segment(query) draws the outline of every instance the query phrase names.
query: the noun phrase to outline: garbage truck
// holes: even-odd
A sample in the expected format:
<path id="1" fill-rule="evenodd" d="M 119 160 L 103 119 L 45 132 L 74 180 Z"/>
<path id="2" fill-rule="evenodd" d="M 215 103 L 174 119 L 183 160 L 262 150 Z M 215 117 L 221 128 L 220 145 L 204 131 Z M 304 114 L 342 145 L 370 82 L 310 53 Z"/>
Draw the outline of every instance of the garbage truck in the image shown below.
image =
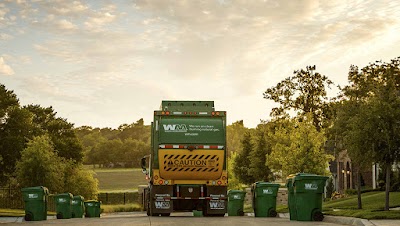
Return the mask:
<path id="1" fill-rule="evenodd" d="M 226 141 L 226 111 L 215 111 L 214 106 L 214 101 L 162 101 L 160 109 L 154 112 L 154 119 L 151 125 L 151 153 L 141 159 L 141 166 L 149 185 L 144 190 L 144 208 L 149 216 L 168 216 L 173 212 L 183 212 L 190 211 L 197 212 L 202 211 L 203 216 L 224 216 L 227 211 L 227 189 L 228 183 Z"/>

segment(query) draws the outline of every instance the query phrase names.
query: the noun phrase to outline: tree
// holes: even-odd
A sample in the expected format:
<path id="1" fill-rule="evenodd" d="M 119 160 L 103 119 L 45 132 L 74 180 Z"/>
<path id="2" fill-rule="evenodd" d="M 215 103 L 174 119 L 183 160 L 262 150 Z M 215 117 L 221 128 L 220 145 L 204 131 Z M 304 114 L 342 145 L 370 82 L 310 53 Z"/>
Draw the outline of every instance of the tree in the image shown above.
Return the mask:
<path id="1" fill-rule="evenodd" d="M 251 152 L 249 157 L 250 159 L 249 172 L 255 179 L 255 181 L 271 181 L 273 178 L 273 174 L 269 168 L 266 164 L 266 155 L 269 155 L 271 152 L 271 146 L 267 142 L 266 132 L 268 134 L 268 124 L 264 123 L 258 125 L 255 132 L 255 143 L 254 148 Z"/>
<path id="2" fill-rule="evenodd" d="M 350 152 L 355 155 L 362 155 L 363 151 L 367 150 L 371 151 L 375 161 L 385 167 L 386 175 L 386 187 L 385 210 L 389 210 L 390 175 L 392 164 L 400 159 L 400 58 L 395 58 L 389 63 L 384 63 L 380 61 L 370 64 L 360 70 L 355 66 L 351 66 L 348 79 L 350 84 L 343 88 L 343 98 L 352 101 L 356 101 L 360 112 L 354 115 L 349 119 L 356 122 L 351 132 L 356 138 L 362 140 L 362 146 L 352 149 Z"/>
<path id="3" fill-rule="evenodd" d="M 313 124 L 319 131 L 323 126 L 325 117 L 325 113 L 327 110 L 327 98 L 326 87 L 334 83 L 325 76 L 317 72 L 315 72 L 316 66 L 307 66 L 305 71 L 303 69 L 294 71 L 295 76 L 286 78 L 286 79 L 278 83 L 275 87 L 269 88 L 264 92 L 264 98 L 272 100 L 280 104 L 280 106 L 272 109 L 271 116 L 276 117 L 280 117 L 288 114 L 290 110 L 296 111 L 298 115 L 303 117 L 308 114 L 311 114 Z"/>
<path id="4" fill-rule="evenodd" d="M 14 172 L 15 158 L 19 157 L 19 150 L 17 154 L 15 152 L 17 148 L 24 145 L 18 145 L 17 143 L 13 150 L 12 148 L 12 140 L 22 140 L 23 136 L 16 134 L 12 133 L 17 131 L 12 131 L 10 125 L 14 120 L 10 119 L 11 115 L 22 117 L 23 112 L 18 111 L 20 107 L 19 100 L 12 90 L 7 90 L 3 84 L 0 84 L 0 168 L 3 170 L 0 170 L 0 186 L 6 183 L 6 181 L 10 173 Z"/>
<path id="5" fill-rule="evenodd" d="M 77 164 L 71 160 L 66 160 L 66 169 L 64 172 L 64 183 L 65 185 L 62 192 L 69 192 L 73 194 L 77 194 L 81 195 L 87 199 L 97 199 L 98 189 L 98 180 L 93 176 L 93 172 L 85 169 L 82 164 Z"/>
<path id="6" fill-rule="evenodd" d="M 242 149 L 242 145 L 241 140 L 243 139 L 245 132 L 249 130 L 245 126 L 244 128 L 244 124 L 243 120 L 241 120 L 233 123 L 226 128 L 227 132 L 226 137 L 227 135 L 227 153 L 228 157 L 230 157 L 232 153 L 239 153 Z"/>
<path id="7" fill-rule="evenodd" d="M 242 144 L 243 149 L 238 154 L 236 158 L 235 157 L 235 162 L 233 170 L 234 173 L 237 177 L 240 182 L 244 184 L 250 184 L 255 182 L 255 179 L 252 174 L 249 173 L 250 160 L 249 156 L 253 149 L 253 145 L 251 140 L 251 136 L 250 132 L 246 132 L 243 137 Z"/>
<path id="8" fill-rule="evenodd" d="M 48 136 L 39 136 L 41 137 L 36 137 L 28 143 L 27 148 L 21 152 L 21 158 L 16 165 L 17 179 L 22 187 L 43 186 L 47 187 L 50 191 L 59 191 L 63 190 L 64 184 L 64 175 L 65 163 L 62 158 L 58 157 L 54 149 L 52 142 Z"/>
<path id="9" fill-rule="evenodd" d="M 48 133 L 50 137 L 59 156 L 63 157 L 67 159 L 72 159 L 78 162 L 83 162 L 83 148 L 80 142 L 75 133 L 72 122 L 71 124 L 65 119 L 56 116 L 56 111 L 55 113 L 52 107 L 45 108 L 38 105 L 28 105 L 23 108 L 29 111 L 34 115 L 33 122 L 35 126 L 34 133 L 35 136 L 40 136 Z"/>
<path id="10" fill-rule="evenodd" d="M 357 176 L 358 209 L 362 209 L 361 190 L 361 173 L 369 168 L 373 162 L 373 155 L 371 147 L 366 140 L 371 139 L 368 135 L 367 131 L 371 131 L 370 124 L 364 121 L 368 116 L 365 114 L 370 114 L 357 100 L 353 98 L 349 100 L 342 100 L 337 104 L 336 117 L 332 128 L 331 129 L 332 133 L 336 135 L 338 139 L 346 149 L 348 154 L 351 159 L 354 171 Z"/>
<path id="11" fill-rule="evenodd" d="M 324 149 L 325 137 L 323 131 L 318 131 L 313 124 L 311 119 L 307 118 L 307 120 L 290 119 L 285 127 L 280 127 L 271 138 L 274 138 L 271 154 L 267 155 L 266 160 L 266 164 L 275 171 L 281 171 L 284 178 L 290 174 L 301 172 L 324 175 L 328 174 L 327 170 L 328 161 L 333 159 L 333 156 L 324 153 Z"/>
<path id="12" fill-rule="evenodd" d="M 26 146 L 26 142 L 33 136 L 31 132 L 33 127 L 32 120 L 32 114 L 28 111 L 17 106 L 15 106 L 7 109 L 7 117 L 5 117 L 0 129 L 0 155 L 3 160 L 0 164 L 0 184 L 4 184 L 10 176 L 14 176 L 16 162 L 20 159 L 21 153 Z"/>

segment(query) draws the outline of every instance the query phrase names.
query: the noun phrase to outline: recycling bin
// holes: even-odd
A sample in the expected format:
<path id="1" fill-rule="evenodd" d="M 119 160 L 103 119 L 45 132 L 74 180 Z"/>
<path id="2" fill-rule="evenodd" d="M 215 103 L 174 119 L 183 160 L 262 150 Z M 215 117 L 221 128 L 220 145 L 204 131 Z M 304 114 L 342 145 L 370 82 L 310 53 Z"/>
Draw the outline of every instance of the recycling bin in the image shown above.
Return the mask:
<path id="1" fill-rule="evenodd" d="M 266 182 L 257 182 L 252 185 L 253 200 L 252 204 L 254 211 L 255 217 L 275 217 L 277 216 L 276 207 L 276 200 L 277 194 L 280 186 L 281 185 L 272 183 Z"/>
<path id="2" fill-rule="evenodd" d="M 295 220 L 297 219 L 296 212 L 296 207 L 295 203 L 296 203 L 294 192 L 293 181 L 295 174 L 292 174 L 288 176 L 286 181 L 286 185 L 288 192 L 288 206 L 289 210 L 290 220 Z"/>
<path id="3" fill-rule="evenodd" d="M 101 213 L 100 205 L 101 207 L 101 202 L 96 200 L 89 200 L 84 202 L 85 208 L 85 217 L 91 218 L 96 217 L 100 217 L 100 211 Z"/>
<path id="4" fill-rule="evenodd" d="M 245 191 L 237 190 L 229 190 L 228 193 L 228 216 L 244 216 L 244 201 L 246 192 Z"/>
<path id="5" fill-rule="evenodd" d="M 84 216 L 85 212 L 84 198 L 82 196 L 78 195 L 74 196 L 73 195 L 72 203 L 72 207 L 71 205 L 72 211 L 71 217 L 74 218 L 82 218 Z"/>
<path id="6" fill-rule="evenodd" d="M 70 219 L 72 214 L 72 208 L 71 208 L 73 196 L 71 193 L 63 193 L 55 195 L 56 211 L 56 215 L 57 219 Z"/>
<path id="7" fill-rule="evenodd" d="M 25 210 L 25 221 L 36 221 L 47 220 L 47 205 L 49 192 L 47 188 L 42 186 L 37 186 L 39 187 L 32 187 L 22 188 L 21 190 L 24 202 Z"/>
<path id="8" fill-rule="evenodd" d="M 322 221 L 324 217 L 322 213 L 322 207 L 323 195 L 326 181 L 329 177 L 312 174 L 297 174 L 293 179 L 293 183 L 295 200 L 296 216 L 296 220 L 301 221 Z"/>

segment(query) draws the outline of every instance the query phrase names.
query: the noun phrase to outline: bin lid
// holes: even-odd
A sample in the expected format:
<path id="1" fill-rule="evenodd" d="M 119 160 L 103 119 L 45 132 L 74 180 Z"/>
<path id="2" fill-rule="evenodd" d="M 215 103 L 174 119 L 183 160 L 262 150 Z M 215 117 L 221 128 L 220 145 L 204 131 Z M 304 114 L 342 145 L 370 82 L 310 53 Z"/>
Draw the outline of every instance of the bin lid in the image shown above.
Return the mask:
<path id="1" fill-rule="evenodd" d="M 101 203 L 101 201 L 95 200 L 87 200 L 89 201 L 84 201 L 84 203 Z"/>
<path id="2" fill-rule="evenodd" d="M 254 183 L 255 187 L 280 187 L 280 184 L 273 183 L 269 182 L 256 182 Z"/>
<path id="3" fill-rule="evenodd" d="M 57 197 L 69 197 L 71 200 L 73 197 L 74 196 L 70 193 L 62 193 L 54 195 Z"/>
<path id="4" fill-rule="evenodd" d="M 75 195 L 74 197 L 73 195 L 73 200 L 77 200 L 84 201 L 84 197 L 80 195 Z"/>
<path id="5" fill-rule="evenodd" d="M 21 191 L 24 192 L 38 192 L 43 193 L 47 195 L 49 194 L 49 192 L 47 188 L 42 186 L 38 186 L 34 187 L 30 187 L 22 188 Z"/>
<path id="6" fill-rule="evenodd" d="M 239 190 L 229 190 L 228 192 L 228 196 L 229 194 L 242 193 L 247 193 L 245 191 Z"/>
<path id="7" fill-rule="evenodd" d="M 293 181 L 294 178 L 296 174 L 291 174 L 287 176 L 285 186 L 288 187 L 292 187 Z"/>
<path id="8" fill-rule="evenodd" d="M 312 174 L 302 173 L 298 173 L 294 178 L 294 181 L 307 180 L 325 180 L 329 177 L 320 175 Z"/>

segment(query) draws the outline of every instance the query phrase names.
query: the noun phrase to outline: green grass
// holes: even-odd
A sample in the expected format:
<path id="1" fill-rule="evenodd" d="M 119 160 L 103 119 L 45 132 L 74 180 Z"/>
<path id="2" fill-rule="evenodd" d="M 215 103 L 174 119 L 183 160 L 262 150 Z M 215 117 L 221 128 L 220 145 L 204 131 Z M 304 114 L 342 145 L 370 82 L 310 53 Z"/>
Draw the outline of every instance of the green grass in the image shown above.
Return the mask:
<path id="1" fill-rule="evenodd" d="M 363 193 L 361 197 L 362 197 L 362 205 L 363 209 L 378 210 L 383 210 L 385 205 L 385 192 L 369 192 L 367 193 Z M 354 195 L 349 197 L 330 201 L 324 203 L 323 206 L 324 210 L 343 209 L 357 209 L 357 197 L 358 196 Z M 396 207 L 400 207 L 400 192 L 390 192 L 390 200 L 389 205 L 391 208 Z"/>
<path id="2" fill-rule="evenodd" d="M 400 219 L 400 211 L 398 210 L 384 211 L 379 211 L 368 209 L 359 210 L 349 209 L 344 209 L 346 210 L 332 211 L 326 211 L 323 213 L 327 215 L 340 216 L 353 217 L 372 220 L 370 219 Z"/>
<path id="3" fill-rule="evenodd" d="M 359 210 L 357 204 L 357 196 L 355 195 L 348 197 L 330 201 L 323 203 L 323 209 L 324 213 L 328 215 L 341 216 L 353 217 L 367 219 L 400 219 L 400 210 L 383 211 L 385 204 L 385 192 L 370 192 L 362 194 L 362 205 L 363 209 Z M 400 207 L 400 192 L 390 192 L 390 200 L 389 204 L 390 208 Z"/>
<path id="4" fill-rule="evenodd" d="M 148 183 L 145 179 L 145 175 L 141 171 L 141 169 L 128 169 L 122 168 L 110 169 L 94 168 L 96 169 L 90 168 L 95 172 L 95 176 L 99 181 L 99 188 L 100 192 L 128 192 L 137 191 L 139 185 L 144 185 Z"/>
<path id="5" fill-rule="evenodd" d="M 101 205 L 102 212 L 105 213 L 122 212 L 129 212 L 138 211 L 142 211 L 142 206 L 138 204 L 128 204 L 124 205 L 123 204 L 119 205 Z"/>

